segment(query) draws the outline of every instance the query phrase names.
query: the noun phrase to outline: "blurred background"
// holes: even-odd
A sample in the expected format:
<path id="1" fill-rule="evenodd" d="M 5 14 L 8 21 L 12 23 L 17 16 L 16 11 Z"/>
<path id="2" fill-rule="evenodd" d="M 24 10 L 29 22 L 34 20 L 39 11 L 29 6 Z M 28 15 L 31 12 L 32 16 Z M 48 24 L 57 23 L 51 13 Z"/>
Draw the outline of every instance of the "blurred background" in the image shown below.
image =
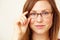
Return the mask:
<path id="1" fill-rule="evenodd" d="M 17 36 L 18 32 L 18 28 L 14 26 L 14 24 L 15 20 L 19 17 L 17 16 L 20 16 L 22 12 L 23 6 L 26 0 L 0 0 L 0 40 L 17 40 L 18 38 L 18 34 Z M 60 0 L 55 0 L 57 7 L 60 13 Z M 59 30 L 58 38 L 60 38 L 60 32 Z"/>

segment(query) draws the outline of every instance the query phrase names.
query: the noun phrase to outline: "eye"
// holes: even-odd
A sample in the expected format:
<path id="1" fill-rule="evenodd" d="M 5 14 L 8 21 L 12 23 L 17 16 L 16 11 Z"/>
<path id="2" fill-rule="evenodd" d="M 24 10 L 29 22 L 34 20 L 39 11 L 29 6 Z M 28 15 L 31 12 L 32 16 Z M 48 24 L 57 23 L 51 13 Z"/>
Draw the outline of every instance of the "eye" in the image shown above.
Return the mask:
<path id="1" fill-rule="evenodd" d="M 36 15 L 36 13 L 30 13 L 30 15 Z"/>
<path id="2" fill-rule="evenodd" d="M 41 12 L 46 15 L 50 13 L 48 12 Z"/>

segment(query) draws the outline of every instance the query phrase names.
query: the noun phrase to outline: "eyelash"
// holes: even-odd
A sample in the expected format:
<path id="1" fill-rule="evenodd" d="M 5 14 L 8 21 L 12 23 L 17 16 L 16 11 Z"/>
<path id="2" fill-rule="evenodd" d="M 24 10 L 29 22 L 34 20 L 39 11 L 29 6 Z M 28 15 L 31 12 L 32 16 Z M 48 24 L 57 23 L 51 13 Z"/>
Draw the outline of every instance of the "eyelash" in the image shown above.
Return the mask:
<path id="1" fill-rule="evenodd" d="M 48 12 L 43 12 L 44 14 L 48 14 Z"/>
<path id="2" fill-rule="evenodd" d="M 37 13 L 30 13 L 30 15 L 35 15 Z M 41 12 L 44 14 L 48 14 L 48 12 Z"/>
<path id="3" fill-rule="evenodd" d="M 31 13 L 30 15 L 35 15 L 35 13 Z"/>

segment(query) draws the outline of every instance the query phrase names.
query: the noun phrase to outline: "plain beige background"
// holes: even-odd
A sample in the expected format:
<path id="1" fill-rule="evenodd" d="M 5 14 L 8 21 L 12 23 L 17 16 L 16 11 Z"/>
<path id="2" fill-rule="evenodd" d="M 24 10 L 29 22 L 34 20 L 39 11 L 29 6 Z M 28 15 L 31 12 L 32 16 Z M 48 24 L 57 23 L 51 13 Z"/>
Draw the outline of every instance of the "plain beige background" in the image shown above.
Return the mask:
<path id="1" fill-rule="evenodd" d="M 22 12 L 23 6 L 26 0 L 0 0 L 0 40 L 17 40 L 18 38 L 18 34 L 17 36 L 18 32 L 18 28 L 14 26 L 14 23 L 16 19 L 20 16 Z M 56 2 L 59 12 L 60 10 L 60 5 L 59 0 L 56 0 Z M 60 34 L 59 33 L 58 38 L 60 38 Z"/>

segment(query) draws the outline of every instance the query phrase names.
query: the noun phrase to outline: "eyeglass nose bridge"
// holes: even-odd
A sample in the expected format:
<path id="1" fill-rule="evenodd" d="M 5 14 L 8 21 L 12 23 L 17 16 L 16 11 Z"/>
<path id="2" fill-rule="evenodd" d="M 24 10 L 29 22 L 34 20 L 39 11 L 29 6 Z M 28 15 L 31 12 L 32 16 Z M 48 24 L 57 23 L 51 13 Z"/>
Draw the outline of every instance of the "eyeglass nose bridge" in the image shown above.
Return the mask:
<path id="1" fill-rule="evenodd" d="M 39 14 L 42 18 L 42 13 L 37 13 L 37 17 Z"/>

